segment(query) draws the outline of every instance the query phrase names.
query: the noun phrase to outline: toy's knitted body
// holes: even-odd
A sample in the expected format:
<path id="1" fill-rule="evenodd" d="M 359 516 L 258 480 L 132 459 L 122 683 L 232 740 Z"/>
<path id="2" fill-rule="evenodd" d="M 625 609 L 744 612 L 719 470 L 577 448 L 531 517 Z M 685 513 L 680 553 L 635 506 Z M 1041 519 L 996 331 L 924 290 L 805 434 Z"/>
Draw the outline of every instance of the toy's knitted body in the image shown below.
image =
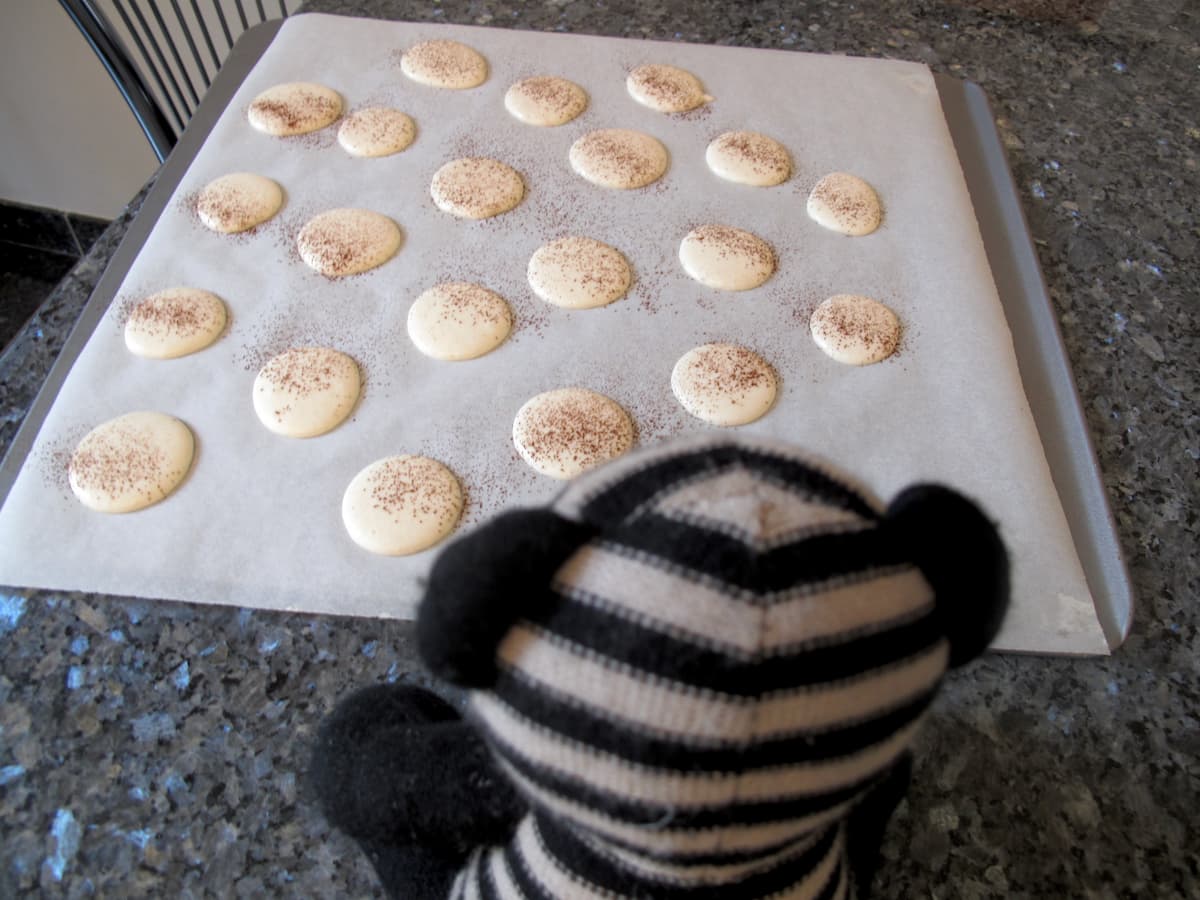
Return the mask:
<path id="1" fill-rule="evenodd" d="M 869 873 L 871 863 L 850 859 L 846 843 L 873 844 L 899 796 L 894 786 L 912 739 L 949 663 L 976 655 L 995 632 L 1005 591 L 983 586 L 976 617 L 948 612 L 937 592 L 962 590 L 964 572 L 929 577 L 925 546 L 931 513 L 970 505 L 942 489 L 884 511 L 847 484 L 780 445 L 703 438 L 621 460 L 572 483 L 530 532 L 522 513 L 448 549 L 435 569 L 418 625 L 422 648 L 434 672 L 473 688 L 469 718 L 524 803 L 513 805 L 508 842 L 472 850 L 448 887 L 454 898 L 839 898 L 852 896 L 852 868 Z M 947 569 L 968 565 L 1003 584 L 1003 550 L 983 517 L 951 526 L 971 547 Z M 862 821 L 863 799 L 892 785 L 886 808 Z M 561 525 L 553 539 L 539 533 Z"/>

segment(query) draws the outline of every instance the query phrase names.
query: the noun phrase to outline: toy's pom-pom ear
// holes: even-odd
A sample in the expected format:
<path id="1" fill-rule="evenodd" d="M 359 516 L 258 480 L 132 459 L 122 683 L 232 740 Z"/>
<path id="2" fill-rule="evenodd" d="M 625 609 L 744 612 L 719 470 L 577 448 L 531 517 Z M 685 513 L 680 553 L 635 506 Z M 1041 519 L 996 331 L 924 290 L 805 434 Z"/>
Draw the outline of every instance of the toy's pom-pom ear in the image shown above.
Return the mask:
<path id="1" fill-rule="evenodd" d="M 515 621 L 549 596 L 551 578 L 569 556 L 592 536 L 592 528 L 564 518 L 546 508 L 506 512 L 446 548 L 433 565 L 424 598 L 418 610 L 416 631 L 419 653 L 434 674 L 462 687 L 486 687 L 496 680 L 495 653 L 498 644 Z"/>
<path id="2" fill-rule="evenodd" d="M 894 499 L 887 510 L 884 525 L 894 540 L 899 541 L 935 591 L 936 614 L 950 643 L 950 666 L 958 667 L 980 655 L 997 635 L 1009 602 L 1009 570 L 1007 553 L 996 527 L 974 503 L 952 490 L 941 486 L 921 484 L 907 488 Z"/>

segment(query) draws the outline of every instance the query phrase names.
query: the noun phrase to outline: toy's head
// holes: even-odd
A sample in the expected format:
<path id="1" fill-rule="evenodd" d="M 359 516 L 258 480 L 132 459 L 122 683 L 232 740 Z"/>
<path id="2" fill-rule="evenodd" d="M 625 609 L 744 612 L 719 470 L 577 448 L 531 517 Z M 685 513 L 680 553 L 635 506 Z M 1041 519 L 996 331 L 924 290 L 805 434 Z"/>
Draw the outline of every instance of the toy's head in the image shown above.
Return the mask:
<path id="1" fill-rule="evenodd" d="M 422 651 L 434 672 L 472 689 L 473 713 L 504 769 L 538 812 L 570 824 L 606 853 L 645 867 L 650 859 L 759 859 L 796 842 L 841 815 L 907 749 L 948 665 L 962 664 L 984 650 L 997 631 L 1007 600 L 1007 564 L 1002 544 L 990 523 L 971 503 L 944 487 L 911 487 L 885 508 L 791 447 L 764 441 L 705 436 L 673 442 L 619 460 L 574 480 L 548 510 L 509 513 L 446 549 L 435 566 L 417 624 Z"/>

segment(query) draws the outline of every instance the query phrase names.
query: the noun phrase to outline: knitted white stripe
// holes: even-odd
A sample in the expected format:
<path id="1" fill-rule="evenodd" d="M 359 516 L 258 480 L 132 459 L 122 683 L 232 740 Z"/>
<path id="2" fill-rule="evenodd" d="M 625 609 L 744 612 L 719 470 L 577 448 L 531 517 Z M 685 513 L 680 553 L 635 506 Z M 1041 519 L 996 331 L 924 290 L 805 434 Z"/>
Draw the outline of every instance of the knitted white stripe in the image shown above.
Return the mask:
<path id="1" fill-rule="evenodd" d="M 472 853 L 467 864 L 462 895 L 462 900 L 480 900 L 479 885 L 479 880 L 481 876 L 480 867 L 482 852 L 482 848 L 476 848 Z"/>
<path id="2" fill-rule="evenodd" d="M 833 900 L 848 900 L 850 893 L 850 881 L 849 868 L 846 864 L 842 866 L 838 885 Z"/>
<path id="3" fill-rule="evenodd" d="M 844 834 L 840 827 L 838 833 L 828 852 L 806 877 L 791 888 L 771 895 L 769 900 L 814 900 L 828 885 L 844 853 Z"/>
<path id="4" fill-rule="evenodd" d="M 541 886 L 557 900 L 621 900 L 621 896 L 589 882 L 569 870 L 548 851 L 532 817 L 526 817 L 516 833 L 516 848 L 536 875 Z M 794 885 L 769 896 L 769 900 L 813 900 L 825 889 L 844 853 L 844 835 L 840 826 L 829 849 L 813 869 Z M 846 877 L 844 866 L 839 875 L 838 894 L 834 897 L 844 897 Z"/>
<path id="5" fill-rule="evenodd" d="M 789 841 L 796 840 L 846 814 L 852 803 L 847 802 L 820 813 L 806 817 L 760 824 L 730 824 L 723 827 L 691 830 L 654 827 L 632 824 L 607 816 L 531 781 L 501 758 L 497 761 L 507 776 L 523 794 L 552 814 L 578 824 L 612 840 L 646 848 L 646 852 L 664 856 L 683 854 L 697 855 L 723 852 L 736 853 L 769 850 Z"/>
<path id="6" fill-rule="evenodd" d="M 620 896 L 590 883 L 577 874 L 566 869 L 561 862 L 547 850 L 532 816 L 526 816 L 517 830 L 515 841 L 516 848 L 527 862 L 529 868 L 548 895 L 559 900 L 621 900 Z"/>
<path id="7" fill-rule="evenodd" d="M 581 602 L 593 604 L 588 594 L 598 595 L 603 607 L 625 612 L 629 618 L 667 626 L 705 646 L 726 646 L 743 658 L 759 646 L 760 618 L 750 604 L 730 597 L 727 592 L 734 588 L 705 584 L 703 579 L 687 580 L 644 561 L 590 544 L 576 552 L 555 576 L 554 587 Z M 687 603 L 669 602 L 682 594 L 686 595 Z"/>
<path id="8" fill-rule="evenodd" d="M 685 772 L 636 764 L 562 736 L 525 718 L 492 695 L 483 692 L 474 697 L 474 707 L 491 733 L 513 755 L 534 766 L 572 777 L 596 790 L 624 800 L 689 809 L 712 807 L 736 802 L 779 801 L 819 794 L 865 781 L 891 763 L 911 741 L 920 722 L 919 718 L 881 742 L 852 755 L 840 758 L 753 770 L 745 773 L 723 773 Z"/>
<path id="9" fill-rule="evenodd" d="M 932 590 L 918 569 L 908 569 L 880 576 L 871 580 L 842 585 L 775 604 L 767 609 L 762 637 L 764 649 L 779 650 L 801 643 L 855 631 L 877 631 L 900 620 L 911 619 L 933 607 Z"/>
<path id="10" fill-rule="evenodd" d="M 870 524 L 858 515 L 818 499 L 804 500 L 795 492 L 779 485 L 765 474 L 743 468 L 735 468 L 716 475 L 694 480 L 663 496 L 655 506 L 657 512 L 684 521 L 706 525 L 714 530 L 737 537 L 757 547 L 769 546 L 782 536 L 818 526 L 824 529 L 841 531 L 852 525 L 864 526 Z"/>
<path id="11" fill-rule="evenodd" d="M 526 900 L 525 896 L 516 883 L 510 870 L 503 848 L 492 848 L 488 854 L 488 867 L 494 885 L 501 900 Z"/>
<path id="12" fill-rule="evenodd" d="M 499 660 L 551 693 L 597 710 L 598 717 L 623 719 L 652 732 L 692 742 L 728 743 L 743 740 L 760 740 L 860 721 L 897 706 L 933 688 L 944 672 L 948 655 L 944 640 L 924 653 L 853 681 L 778 692 L 759 698 L 741 698 L 657 679 L 616 660 L 602 658 L 584 648 L 539 633 L 523 623 L 512 628 L 498 649 Z"/>
<path id="13" fill-rule="evenodd" d="M 793 845 L 787 846 L 781 850 L 746 862 L 725 864 L 700 864 L 694 865 L 672 864 L 650 856 L 597 840 L 590 840 L 589 843 L 597 853 L 611 858 L 626 868 L 634 871 L 644 878 L 678 886 L 727 884 L 737 882 L 758 873 L 770 870 L 806 852 L 824 833 L 817 831 Z"/>
<path id="14" fill-rule="evenodd" d="M 884 573 L 849 585 L 841 581 L 832 586 L 810 585 L 792 599 L 769 606 L 760 617 L 746 601 L 735 598 L 719 586 L 682 578 L 639 558 L 629 557 L 593 544 L 575 553 L 555 576 L 555 587 L 581 603 L 621 612 L 632 620 L 656 626 L 702 645 L 728 648 L 737 656 L 780 649 L 873 626 L 881 626 L 929 608 L 933 594 L 921 574 L 915 569 Z"/>

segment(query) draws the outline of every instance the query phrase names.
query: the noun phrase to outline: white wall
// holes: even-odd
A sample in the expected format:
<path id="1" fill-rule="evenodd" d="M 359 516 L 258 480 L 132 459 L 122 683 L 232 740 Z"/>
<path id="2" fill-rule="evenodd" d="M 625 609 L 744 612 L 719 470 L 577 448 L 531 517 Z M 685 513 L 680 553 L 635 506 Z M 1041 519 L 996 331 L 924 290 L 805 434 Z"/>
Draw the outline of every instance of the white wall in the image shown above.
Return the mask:
<path id="1" fill-rule="evenodd" d="M 157 160 L 122 97 L 84 39 L 55 0 L 0 0 L 0 199 L 113 219 L 158 167 Z"/>

